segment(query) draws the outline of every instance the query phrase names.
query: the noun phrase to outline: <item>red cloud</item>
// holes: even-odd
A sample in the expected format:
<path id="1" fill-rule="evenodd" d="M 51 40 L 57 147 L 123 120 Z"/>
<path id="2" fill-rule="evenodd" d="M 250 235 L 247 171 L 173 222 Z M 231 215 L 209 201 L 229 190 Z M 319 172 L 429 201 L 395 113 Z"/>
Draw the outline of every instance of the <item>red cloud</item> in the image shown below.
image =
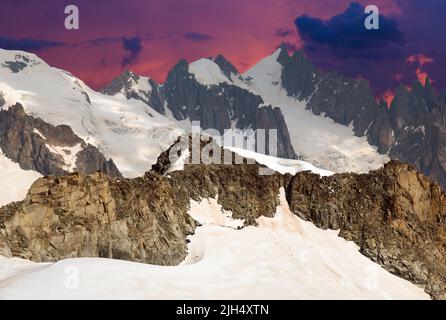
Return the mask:
<path id="1" fill-rule="evenodd" d="M 387 90 L 383 95 L 384 100 L 387 102 L 388 107 L 390 107 L 391 104 L 394 98 L 394 92 L 390 90 Z"/>
<path id="2" fill-rule="evenodd" d="M 408 57 L 406 61 L 409 63 L 414 64 L 418 64 L 418 66 L 416 69 L 415 74 L 416 74 L 419 81 L 424 85 L 426 84 L 426 80 L 428 76 L 427 72 L 426 72 L 421 69 L 424 65 L 429 63 L 433 63 L 434 61 L 433 59 L 423 54 L 419 54 L 417 55 L 412 55 Z"/>
<path id="3" fill-rule="evenodd" d="M 435 61 L 431 58 L 423 54 L 419 54 L 417 55 L 412 55 L 408 57 L 406 61 L 409 63 L 417 63 L 421 66 L 423 66 L 425 64 L 434 62 Z"/>

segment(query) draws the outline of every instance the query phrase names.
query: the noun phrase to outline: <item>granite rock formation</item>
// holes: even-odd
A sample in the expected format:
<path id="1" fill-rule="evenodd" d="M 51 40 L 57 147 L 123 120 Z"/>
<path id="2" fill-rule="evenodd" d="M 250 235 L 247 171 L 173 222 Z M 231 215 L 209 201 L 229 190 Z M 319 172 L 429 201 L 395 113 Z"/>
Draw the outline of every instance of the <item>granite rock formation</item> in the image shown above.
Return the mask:
<path id="1" fill-rule="evenodd" d="M 8 109 L 0 111 L 0 148 L 4 155 L 13 161 L 18 163 L 22 169 L 29 170 L 34 170 L 44 175 L 64 175 L 71 171 L 76 171 L 87 174 L 100 170 L 112 176 L 120 177 L 121 175 L 119 171 L 112 160 L 107 160 L 97 148 L 91 145 L 86 143 L 71 130 L 71 128 L 65 125 L 53 126 L 40 119 L 26 114 L 23 108 L 20 104 L 16 104 Z M 70 158 L 72 163 L 67 163 L 67 158 Z"/>

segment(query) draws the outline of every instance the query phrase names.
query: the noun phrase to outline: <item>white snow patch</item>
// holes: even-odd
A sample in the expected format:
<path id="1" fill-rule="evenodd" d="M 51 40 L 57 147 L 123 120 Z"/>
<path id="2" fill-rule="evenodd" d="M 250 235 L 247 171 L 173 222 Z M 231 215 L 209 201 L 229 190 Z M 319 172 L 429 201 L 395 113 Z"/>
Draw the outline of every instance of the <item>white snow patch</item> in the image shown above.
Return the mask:
<path id="1" fill-rule="evenodd" d="M 46 138 L 38 129 L 34 128 L 33 130 L 33 134 L 34 133 L 38 135 L 44 140 L 46 140 Z"/>
<path id="2" fill-rule="evenodd" d="M 203 199 L 199 202 L 192 200 L 191 201 L 189 213 L 192 217 L 196 221 L 203 225 L 215 225 L 224 227 L 228 227 L 236 229 L 243 227 L 244 223 L 244 219 L 232 219 L 232 212 L 223 209 L 221 205 L 218 204 L 218 197 L 215 199 L 211 198 Z"/>
<path id="3" fill-rule="evenodd" d="M 245 158 L 253 159 L 269 168 L 282 174 L 288 173 L 294 175 L 298 172 L 305 171 L 310 171 L 317 174 L 321 176 L 329 176 L 333 174 L 333 172 L 315 167 L 315 166 L 310 163 L 304 161 L 279 158 L 267 155 L 262 154 L 252 151 L 239 148 L 229 147 L 225 147 L 235 153 L 236 153 Z"/>
<path id="4" fill-rule="evenodd" d="M 14 162 L 9 159 L 0 151 L 0 185 L 1 189 L 0 196 L 0 206 L 6 205 L 11 202 L 23 200 L 27 194 L 28 190 L 34 181 L 43 176 L 39 173 L 31 170 L 24 170 L 20 168 L 19 164 Z"/>
<path id="5" fill-rule="evenodd" d="M 169 173 L 175 171 L 182 171 L 184 170 L 184 166 L 185 164 L 189 159 L 190 154 L 189 149 L 184 149 L 183 148 L 182 153 L 179 157 L 171 166 L 168 170 L 167 173 Z"/>
<path id="6" fill-rule="evenodd" d="M 76 165 L 77 155 L 82 149 L 81 143 L 78 144 L 72 147 L 68 147 L 54 146 L 47 144 L 45 144 L 46 146 L 50 151 L 51 152 L 56 154 L 62 157 L 64 164 L 62 168 L 63 169 L 69 172 L 73 172 L 76 168 Z"/>
<path id="7" fill-rule="evenodd" d="M 198 82 L 203 85 L 207 86 L 214 85 L 218 85 L 222 83 L 226 83 L 230 81 L 224 74 L 219 67 L 214 61 L 207 59 L 203 58 L 193 62 L 189 64 L 189 73 L 193 74 Z"/>

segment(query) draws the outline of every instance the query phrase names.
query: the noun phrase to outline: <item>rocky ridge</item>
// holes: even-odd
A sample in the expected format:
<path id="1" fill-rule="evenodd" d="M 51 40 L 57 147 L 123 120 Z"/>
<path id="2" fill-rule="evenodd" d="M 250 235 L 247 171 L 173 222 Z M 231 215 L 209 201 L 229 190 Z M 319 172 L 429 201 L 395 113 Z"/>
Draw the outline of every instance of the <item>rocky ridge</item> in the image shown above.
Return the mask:
<path id="1" fill-rule="evenodd" d="M 245 219 L 245 225 L 253 225 L 259 216 L 272 216 L 278 203 L 278 194 L 281 187 L 285 188 L 287 200 L 292 212 L 322 228 L 339 229 L 341 236 L 356 243 L 364 255 L 382 265 L 385 269 L 422 287 L 435 298 L 446 298 L 446 272 L 445 227 L 446 203 L 445 194 L 437 184 L 419 173 L 412 166 L 393 161 L 381 169 L 365 174 L 338 174 L 323 178 L 309 172 L 301 172 L 293 176 L 287 174 L 259 175 L 259 164 L 207 165 L 185 165 L 184 170 L 169 172 L 170 162 L 165 152 L 151 171 L 137 179 L 116 179 L 100 173 L 85 176 L 77 173 L 62 177 L 41 178 L 33 185 L 24 201 L 11 204 L 0 209 L 0 251 L 35 261 L 55 261 L 63 258 L 97 256 L 166 265 L 175 265 L 181 262 L 187 254 L 187 236 L 194 232 L 197 223 L 187 214 L 190 201 L 217 196 L 223 209 L 232 211 L 234 218 Z"/>
<path id="2" fill-rule="evenodd" d="M 85 142 L 72 131 L 70 127 L 65 125 L 53 126 L 40 119 L 26 114 L 23 108 L 19 103 L 5 110 L 0 110 L 0 149 L 6 157 L 19 164 L 22 169 L 27 170 L 34 170 L 44 175 L 54 175 L 56 176 L 65 175 L 73 171 L 77 171 L 81 173 L 88 174 L 93 173 L 100 170 L 112 176 L 118 177 L 122 176 L 112 160 L 107 160 L 97 148 Z"/>
<path id="3" fill-rule="evenodd" d="M 366 136 L 370 144 L 378 147 L 378 151 L 383 154 L 387 153 L 391 159 L 398 160 L 412 164 L 421 172 L 439 182 L 442 187 L 446 188 L 446 153 L 444 149 L 446 145 L 446 101 L 436 94 L 428 78 L 424 86 L 416 80 L 410 91 L 402 84 L 396 91 L 394 99 L 389 107 L 384 101 L 377 103 L 368 82 L 363 79 L 352 79 L 339 75 L 335 71 L 325 72 L 319 70 L 298 50 L 291 57 L 283 44 L 277 61 L 282 65 L 282 85 L 289 95 L 296 99 L 307 101 L 307 108 L 317 115 L 325 115 L 341 125 L 352 126 L 356 136 Z"/>

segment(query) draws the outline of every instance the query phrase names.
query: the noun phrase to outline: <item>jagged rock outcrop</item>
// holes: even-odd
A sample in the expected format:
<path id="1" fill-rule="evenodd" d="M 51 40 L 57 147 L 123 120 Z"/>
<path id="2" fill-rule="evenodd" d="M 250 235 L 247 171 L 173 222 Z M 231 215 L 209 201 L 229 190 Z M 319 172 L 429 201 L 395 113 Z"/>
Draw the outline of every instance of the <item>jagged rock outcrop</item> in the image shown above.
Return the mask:
<path id="1" fill-rule="evenodd" d="M 446 197 L 440 186 L 415 170 L 412 166 L 393 161 L 387 164 L 381 169 L 365 174 L 339 174 L 322 178 L 310 173 L 299 173 L 291 180 L 286 193 L 291 210 L 300 217 L 322 228 L 340 230 L 340 236 L 353 241 L 359 246 L 362 253 L 391 272 L 425 288 L 427 292 L 437 298 L 446 299 Z"/>
<path id="2" fill-rule="evenodd" d="M 22 202 L 6 206 L 0 215 L 1 235 L 5 237 L 14 255 L 37 261 L 54 261 L 63 257 L 96 256 L 164 264 L 181 261 L 186 249 L 186 236 L 193 232 L 195 224 L 181 207 L 174 204 L 170 185 L 155 178 L 145 178 L 144 183 L 139 179 L 123 182 L 115 181 L 110 177 L 99 172 L 89 176 L 84 176 L 76 173 L 60 178 L 49 177 L 40 179 L 33 184 L 26 199 Z"/>
<path id="3" fill-rule="evenodd" d="M 356 135 L 363 136 L 376 116 L 376 104 L 374 96 L 367 81 L 360 79 L 353 80 L 342 76 L 333 71 L 329 72 L 322 72 L 316 69 L 314 65 L 299 51 L 294 52 L 293 56 L 289 56 L 285 45 L 282 44 L 280 53 L 277 61 L 283 66 L 282 73 L 282 84 L 288 95 L 300 100 L 304 100 L 308 101 L 307 108 L 313 111 L 314 114 L 319 115 L 323 114 L 336 122 L 347 126 L 351 124 Z"/>
<path id="4" fill-rule="evenodd" d="M 139 100 L 149 105 L 156 111 L 162 114 L 165 114 L 164 103 L 163 99 L 159 90 L 159 85 L 152 79 L 139 76 L 130 71 L 126 71 L 115 79 L 101 91 L 103 94 L 112 95 L 119 93 L 123 94 L 128 99 L 134 99 Z"/>
<path id="5" fill-rule="evenodd" d="M 287 127 L 280 109 L 269 106 L 261 106 L 264 102 L 260 96 L 255 95 L 249 91 L 229 83 L 207 86 L 200 84 L 188 70 L 189 66 L 186 61 L 182 60 L 170 71 L 162 89 L 168 106 L 176 120 L 188 119 L 194 121 L 199 121 L 203 129 L 215 129 L 223 134 L 225 129 L 235 128 L 240 130 L 251 129 L 276 129 L 278 138 L 277 153 L 279 157 L 292 158 L 297 158 L 290 140 Z M 223 67 L 224 72 L 234 75 L 238 74 L 235 69 L 223 56 L 214 59 Z"/>
<path id="6" fill-rule="evenodd" d="M 172 172 L 167 176 L 161 175 L 154 170 L 146 173 L 144 177 L 133 179 L 116 179 L 98 172 L 92 175 L 85 176 L 77 173 L 62 177 L 48 177 L 37 180 L 32 186 L 25 200 L 0 208 L 0 243 L 5 243 L 13 255 L 36 261 L 56 261 L 63 258 L 74 257 L 105 257 L 165 265 L 176 265 L 185 258 L 187 251 L 187 236 L 194 232 L 196 224 L 187 212 L 191 199 L 197 200 L 210 197 L 217 198 L 224 208 L 232 210 L 235 218 L 245 219 L 245 224 L 255 224 L 255 219 L 263 215 L 272 216 L 278 203 L 277 193 L 284 180 L 284 176 L 277 174 L 262 177 L 258 175 L 259 165 L 189 165 L 185 171 Z"/>
<path id="7" fill-rule="evenodd" d="M 235 76 L 239 75 L 239 73 L 235 67 L 222 55 L 220 54 L 215 58 L 213 60 L 219 67 L 222 72 L 230 79 L 233 77 L 231 76 Z"/>
<path id="8" fill-rule="evenodd" d="M 416 80 L 410 91 L 403 85 L 399 86 L 390 107 L 384 102 L 377 103 L 368 82 L 362 79 L 350 79 L 339 75 L 335 72 L 322 72 L 318 70 L 305 57 L 302 52 L 297 51 L 292 56 L 288 55 L 286 48 L 283 44 L 277 61 L 283 66 L 282 73 L 282 84 L 289 95 L 297 99 L 307 101 L 307 108 L 317 115 L 323 114 L 338 123 L 344 125 L 351 125 L 356 136 L 366 136 L 371 144 L 377 146 L 380 153 L 387 153 L 391 159 L 411 163 L 419 170 L 428 176 L 436 180 L 442 187 L 446 189 L 446 155 L 444 142 L 446 129 L 446 102 L 441 95 L 437 96 L 428 78 L 424 86 Z"/>
<path id="9" fill-rule="evenodd" d="M 53 126 L 40 119 L 26 114 L 23 108 L 20 104 L 16 104 L 8 109 L 0 111 L 0 148 L 4 155 L 13 161 L 18 163 L 22 169 L 29 170 L 34 170 L 44 175 L 64 175 L 71 171 L 76 171 L 87 174 L 100 170 L 112 176 L 120 177 L 121 175 L 119 171 L 112 160 L 107 160 L 96 147 L 86 143 L 71 130 L 71 128 L 65 125 Z"/>

